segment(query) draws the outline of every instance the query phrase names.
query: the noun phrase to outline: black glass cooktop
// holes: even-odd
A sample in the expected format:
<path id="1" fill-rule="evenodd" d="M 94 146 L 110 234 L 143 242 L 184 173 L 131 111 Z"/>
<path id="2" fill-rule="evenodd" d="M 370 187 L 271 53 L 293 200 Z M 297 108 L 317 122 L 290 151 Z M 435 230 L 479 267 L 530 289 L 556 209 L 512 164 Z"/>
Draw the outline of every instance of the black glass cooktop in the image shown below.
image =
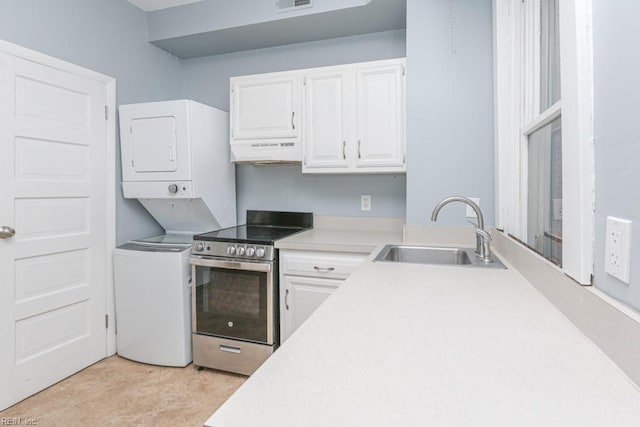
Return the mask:
<path id="1" fill-rule="evenodd" d="M 247 224 L 213 231 L 206 233 L 194 236 L 194 240 L 248 243 L 268 245 L 278 240 L 313 227 L 313 218 L 311 213 L 283 212 L 259 211 L 247 211 Z"/>
<path id="2" fill-rule="evenodd" d="M 259 244 L 271 244 L 275 241 L 299 232 L 306 230 L 306 228 L 296 228 L 273 226 L 260 226 L 243 225 L 239 226 L 222 229 L 194 236 L 194 240 L 215 241 L 221 241 L 225 242 L 229 241 Z"/>

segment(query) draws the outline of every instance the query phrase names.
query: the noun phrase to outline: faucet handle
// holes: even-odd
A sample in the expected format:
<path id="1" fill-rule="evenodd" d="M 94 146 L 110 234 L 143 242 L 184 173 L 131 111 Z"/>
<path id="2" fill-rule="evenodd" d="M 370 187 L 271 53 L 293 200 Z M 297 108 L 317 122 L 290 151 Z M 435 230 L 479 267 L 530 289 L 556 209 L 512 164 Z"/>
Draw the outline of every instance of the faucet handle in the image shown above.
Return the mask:
<path id="1" fill-rule="evenodd" d="M 478 224 L 473 222 L 472 220 L 467 220 L 468 223 L 472 225 L 477 229 L 478 228 Z"/>
<path id="2" fill-rule="evenodd" d="M 492 237 L 487 231 L 477 228 L 475 229 L 475 233 L 487 241 L 490 242 L 492 241 Z"/>
<path id="3" fill-rule="evenodd" d="M 492 241 L 491 235 L 486 231 L 476 227 L 475 232 L 478 237 L 479 251 L 476 251 L 477 258 L 478 256 L 483 262 L 488 263 L 493 262 L 491 256 L 490 242 Z"/>

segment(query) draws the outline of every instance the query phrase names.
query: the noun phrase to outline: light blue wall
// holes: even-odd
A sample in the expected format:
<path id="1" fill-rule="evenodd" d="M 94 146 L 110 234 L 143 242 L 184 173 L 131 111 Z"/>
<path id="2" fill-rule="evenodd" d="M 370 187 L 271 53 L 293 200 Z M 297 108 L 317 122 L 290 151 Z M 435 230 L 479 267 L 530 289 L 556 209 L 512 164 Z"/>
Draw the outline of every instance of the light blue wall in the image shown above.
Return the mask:
<path id="1" fill-rule="evenodd" d="M 594 74 L 595 124 L 596 148 L 595 152 L 596 198 L 595 256 L 594 281 L 596 286 L 613 296 L 640 309 L 640 128 L 638 122 L 640 118 L 640 55 L 640 39 L 636 29 L 640 20 L 640 2 L 630 0 L 614 2 L 607 0 L 594 0 L 593 7 L 594 18 L 593 29 L 594 51 Z M 604 272 L 605 222 L 607 216 L 615 216 L 633 221 L 632 230 L 631 265 L 631 284 L 627 285 Z"/>
<path id="2" fill-rule="evenodd" d="M 447 196 L 460 195 L 480 197 L 486 223 L 493 224 L 494 215 L 493 85 L 492 44 L 492 0 L 407 0 L 407 134 L 408 138 L 407 209 L 407 222 L 417 224 L 429 222 L 432 209 L 438 201 Z M 452 224 L 465 224 L 464 209 L 461 205 L 444 208 L 437 223 Z"/>
<path id="3" fill-rule="evenodd" d="M 145 13 L 123 0 L 4 0 L 1 5 L 0 20 L 0 39 L 24 46 L 113 77 L 117 78 L 117 104 L 181 98 L 181 64 L 177 58 L 147 43 L 147 27 Z M 136 200 L 123 200 L 121 186 L 121 172 L 118 151 L 117 156 L 117 242 L 121 243 L 128 239 L 146 236 L 163 231 L 159 226 Z"/>
<path id="4" fill-rule="evenodd" d="M 372 175 L 364 176 L 342 175 L 328 176 L 302 175 L 300 166 L 237 166 L 237 193 L 239 222 L 244 221 L 246 209 L 304 210 L 324 215 L 394 217 L 405 217 L 405 176 Z M 183 61 L 184 96 L 225 110 L 229 110 L 229 77 L 234 76 L 392 58 L 405 56 L 405 32 L 401 30 L 341 38 L 214 56 Z M 372 194 L 372 211 L 363 213 L 359 210 L 361 194 Z"/>

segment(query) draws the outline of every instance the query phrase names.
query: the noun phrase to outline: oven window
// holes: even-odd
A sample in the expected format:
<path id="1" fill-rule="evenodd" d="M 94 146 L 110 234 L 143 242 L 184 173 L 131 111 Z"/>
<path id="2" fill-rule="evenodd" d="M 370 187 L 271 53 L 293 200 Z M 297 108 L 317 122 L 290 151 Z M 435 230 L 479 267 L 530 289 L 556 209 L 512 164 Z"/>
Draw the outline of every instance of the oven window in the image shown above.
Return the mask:
<path id="1" fill-rule="evenodd" d="M 267 273 L 259 272 L 202 267 L 198 266 L 196 272 L 196 333 L 206 334 L 235 339 L 265 343 L 269 343 L 267 332 Z"/>

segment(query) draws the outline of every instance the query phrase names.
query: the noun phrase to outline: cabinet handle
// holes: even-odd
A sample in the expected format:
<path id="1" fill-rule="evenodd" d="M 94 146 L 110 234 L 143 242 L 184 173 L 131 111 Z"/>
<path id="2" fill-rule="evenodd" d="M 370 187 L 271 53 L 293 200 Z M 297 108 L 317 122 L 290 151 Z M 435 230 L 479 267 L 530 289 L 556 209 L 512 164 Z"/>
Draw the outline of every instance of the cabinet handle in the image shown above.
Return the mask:
<path id="1" fill-rule="evenodd" d="M 295 124 L 294 119 L 295 115 L 295 111 L 292 112 L 291 121 L 292 129 L 295 130 Z"/>
<path id="2" fill-rule="evenodd" d="M 285 296 L 285 304 L 286 310 L 290 310 L 289 309 L 288 301 L 289 289 L 286 289 Z"/>
<path id="3" fill-rule="evenodd" d="M 324 267 L 314 266 L 314 268 L 316 271 L 323 272 L 330 272 L 335 270 L 335 268 L 333 267 Z"/>
<path id="4" fill-rule="evenodd" d="M 343 140 L 343 145 L 342 149 L 343 155 L 343 159 L 346 159 L 346 140 Z"/>
<path id="5" fill-rule="evenodd" d="M 361 142 L 362 141 L 358 140 L 358 159 L 361 159 Z"/>

